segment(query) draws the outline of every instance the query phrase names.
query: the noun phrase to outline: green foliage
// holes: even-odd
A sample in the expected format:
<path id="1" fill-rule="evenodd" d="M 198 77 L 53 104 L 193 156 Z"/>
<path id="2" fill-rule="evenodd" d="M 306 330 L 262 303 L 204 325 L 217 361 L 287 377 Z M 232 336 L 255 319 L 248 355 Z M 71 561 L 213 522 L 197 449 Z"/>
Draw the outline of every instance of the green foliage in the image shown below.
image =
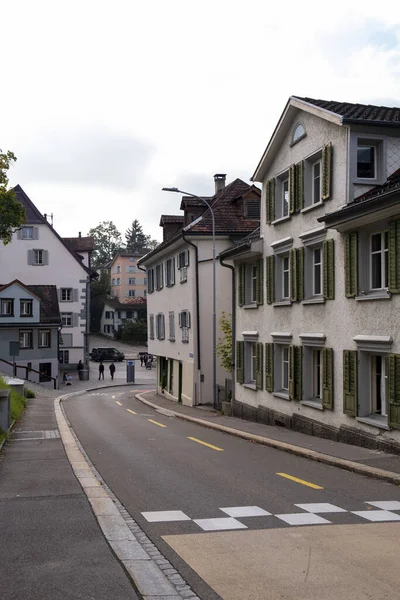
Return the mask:
<path id="1" fill-rule="evenodd" d="M 228 373 L 232 373 L 232 315 L 223 312 L 219 320 L 220 329 L 224 335 L 224 338 L 219 338 L 216 350 L 217 356 L 219 356 L 221 360 L 221 365 Z"/>
<path id="2" fill-rule="evenodd" d="M 13 232 L 24 224 L 27 218 L 24 206 L 16 199 L 16 195 L 12 189 L 8 189 L 9 180 L 8 179 L 8 171 L 11 165 L 17 160 L 14 154 L 10 151 L 3 153 L 0 148 L 0 237 L 4 245 L 11 242 Z"/>
<path id="3" fill-rule="evenodd" d="M 90 228 L 88 235 L 93 237 L 95 241 L 95 249 L 92 256 L 94 267 L 104 265 L 113 259 L 116 254 L 123 249 L 123 244 L 120 232 L 118 230 L 112 221 L 103 221 L 94 228 Z"/>
<path id="4" fill-rule="evenodd" d="M 147 342 L 147 320 L 139 320 L 135 323 L 131 322 L 127 322 L 123 328 L 121 336 L 121 340 L 127 342 Z"/>
<path id="5" fill-rule="evenodd" d="M 5 383 L 3 379 L 0 376 L 0 389 L 10 389 L 10 403 L 11 421 L 18 420 L 22 413 L 25 407 L 26 403 L 26 398 L 17 392 Z"/>
<path id="6" fill-rule="evenodd" d="M 126 251 L 132 253 L 141 253 L 146 248 L 149 241 L 150 236 L 145 235 L 142 227 L 139 221 L 136 218 L 132 223 L 131 228 L 128 228 L 125 234 L 126 246 Z"/>
<path id="7" fill-rule="evenodd" d="M 27 399 L 31 399 L 36 397 L 36 393 L 29 389 L 25 389 L 25 396 Z"/>
<path id="8" fill-rule="evenodd" d="M 98 281 L 91 281 L 90 314 L 91 318 L 90 329 L 94 332 L 99 332 L 101 317 L 106 300 L 110 293 L 110 279 L 108 274 L 106 271 L 102 271 Z"/>

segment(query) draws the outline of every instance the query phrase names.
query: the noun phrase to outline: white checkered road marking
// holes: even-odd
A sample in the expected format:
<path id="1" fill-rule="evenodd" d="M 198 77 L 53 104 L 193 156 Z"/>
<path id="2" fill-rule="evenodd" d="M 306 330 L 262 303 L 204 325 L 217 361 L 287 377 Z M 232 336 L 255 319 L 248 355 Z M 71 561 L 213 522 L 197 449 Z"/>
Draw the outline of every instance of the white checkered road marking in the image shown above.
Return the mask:
<path id="1" fill-rule="evenodd" d="M 200 519 L 194 521 L 199 527 L 205 531 L 216 531 L 236 529 L 243 529 L 247 528 L 245 525 L 233 518 L 228 517 L 226 518 Z"/>
<path id="2" fill-rule="evenodd" d="M 351 511 L 352 513 L 369 521 L 374 522 L 399 521 L 400 521 L 400 515 L 388 511 L 382 510 L 370 511 L 368 510 L 366 511 Z"/>
<path id="3" fill-rule="evenodd" d="M 231 517 L 243 517 L 266 516 L 270 516 L 272 514 L 257 506 L 246 506 L 244 507 L 234 507 L 220 508 L 221 512 L 222 511 Z"/>
<path id="4" fill-rule="evenodd" d="M 334 505 L 327 503 L 310 503 L 308 504 L 295 504 L 295 506 L 304 510 L 308 512 L 316 514 L 331 513 L 348 512 L 346 510 Z"/>
<path id="5" fill-rule="evenodd" d="M 374 502 L 368 501 L 370 502 L 366 502 L 366 504 L 369 504 L 383 510 L 391 511 L 396 510 L 400 510 L 400 502 L 398 501 L 384 501 Z"/>
<path id="6" fill-rule="evenodd" d="M 278 518 L 290 525 L 305 525 L 328 524 L 332 522 L 315 514 L 311 513 L 294 513 L 292 514 L 288 514 L 274 515 Z"/>
<path id="7" fill-rule="evenodd" d="M 184 521 L 190 521 L 191 519 L 183 512 L 179 510 L 173 511 L 165 511 L 143 512 L 141 513 L 145 519 L 149 522 L 161 522 Z"/>

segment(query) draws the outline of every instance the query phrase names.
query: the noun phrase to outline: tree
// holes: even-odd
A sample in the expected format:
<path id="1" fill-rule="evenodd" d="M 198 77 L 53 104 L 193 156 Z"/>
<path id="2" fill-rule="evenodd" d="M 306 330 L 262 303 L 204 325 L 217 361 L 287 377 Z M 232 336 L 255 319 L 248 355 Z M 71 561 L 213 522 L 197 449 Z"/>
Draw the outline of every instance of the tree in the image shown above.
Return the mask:
<path id="1" fill-rule="evenodd" d="M 104 305 L 110 293 L 110 279 L 108 274 L 106 271 L 102 271 L 100 276 L 98 279 L 91 282 L 90 309 L 90 330 L 97 333 L 100 329 L 101 316 L 103 311 Z"/>
<path id="2" fill-rule="evenodd" d="M 132 223 L 131 228 L 128 228 L 125 234 L 126 246 L 126 251 L 130 253 L 141 253 L 143 250 L 148 248 L 148 244 L 150 241 L 150 236 L 144 234 L 143 229 L 139 221 L 136 218 Z"/>
<path id="3" fill-rule="evenodd" d="M 0 237 L 5 245 L 11 242 L 13 232 L 22 227 L 27 219 L 25 208 L 16 198 L 15 192 L 11 189 L 8 189 L 8 171 L 11 165 L 17 160 L 14 154 L 10 151 L 3 153 L 0 148 Z"/>
<path id="4" fill-rule="evenodd" d="M 219 322 L 220 328 L 225 337 L 219 338 L 216 350 L 217 356 L 219 356 L 221 360 L 221 365 L 228 373 L 232 373 L 232 315 L 222 312 Z"/>
<path id="5" fill-rule="evenodd" d="M 135 322 L 130 322 L 126 323 L 122 331 L 121 339 L 126 342 L 130 342 L 145 343 L 147 340 L 147 320 L 139 320 Z"/>
<path id="6" fill-rule="evenodd" d="M 93 237 L 95 241 L 95 249 L 93 253 L 93 265 L 98 266 L 103 265 L 112 260 L 116 253 L 117 253 L 123 249 L 123 245 L 121 235 L 115 225 L 112 221 L 102 221 L 97 227 L 90 229 L 88 235 Z"/>

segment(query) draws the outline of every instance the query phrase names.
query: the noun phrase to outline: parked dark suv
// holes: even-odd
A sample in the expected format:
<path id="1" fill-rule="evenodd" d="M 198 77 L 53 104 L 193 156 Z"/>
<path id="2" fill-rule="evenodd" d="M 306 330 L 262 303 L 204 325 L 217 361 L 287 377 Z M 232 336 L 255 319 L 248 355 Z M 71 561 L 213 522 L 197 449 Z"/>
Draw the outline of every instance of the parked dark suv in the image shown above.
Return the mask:
<path id="1" fill-rule="evenodd" d="M 115 348 L 111 347 L 101 347 L 97 348 L 93 348 L 90 354 L 90 359 L 96 362 L 100 362 L 100 360 L 104 361 L 121 362 L 124 360 L 125 356 L 124 354 Z"/>

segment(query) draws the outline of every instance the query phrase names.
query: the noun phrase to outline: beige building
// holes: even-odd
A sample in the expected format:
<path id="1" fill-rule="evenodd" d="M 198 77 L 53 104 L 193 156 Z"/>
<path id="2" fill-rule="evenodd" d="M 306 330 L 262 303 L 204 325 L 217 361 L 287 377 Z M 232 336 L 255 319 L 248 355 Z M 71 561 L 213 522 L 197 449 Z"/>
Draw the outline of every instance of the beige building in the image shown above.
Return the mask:
<path id="1" fill-rule="evenodd" d="M 163 227 L 163 242 L 138 262 L 146 267 L 148 278 L 147 310 L 148 314 L 148 351 L 157 357 L 157 391 L 171 399 L 189 405 L 213 403 L 213 323 L 212 230 L 211 213 L 199 199 L 183 196 L 181 206 L 183 216 L 162 215 L 160 223 Z M 215 195 L 206 198 L 214 210 L 216 227 L 216 255 L 232 245 L 233 240 L 242 238 L 259 225 L 260 203 L 260 189 L 237 179 L 225 187 L 225 175 L 215 175 Z M 217 259 L 216 270 L 217 323 L 223 311 L 230 314 L 232 310 L 231 276 L 228 269 L 222 267 Z M 229 374 L 224 370 L 217 359 L 217 385 L 223 387 Z M 222 335 L 218 326 L 217 339 Z"/>
<path id="2" fill-rule="evenodd" d="M 138 261 L 143 254 L 119 253 L 113 259 L 110 266 L 110 274 L 111 296 L 117 299 L 124 304 L 125 299 L 136 297 L 146 297 L 147 291 L 147 284 L 146 273 L 142 271 L 138 268 Z"/>
<path id="3" fill-rule="evenodd" d="M 222 254 L 235 263 L 237 280 L 236 337 L 236 381 L 233 406 L 234 414 L 271 424 L 279 423 L 295 429 L 329 438 L 389 450 L 400 442 L 400 243 L 400 109 L 290 97 L 253 177 L 254 181 L 262 183 L 261 231 Z"/>

